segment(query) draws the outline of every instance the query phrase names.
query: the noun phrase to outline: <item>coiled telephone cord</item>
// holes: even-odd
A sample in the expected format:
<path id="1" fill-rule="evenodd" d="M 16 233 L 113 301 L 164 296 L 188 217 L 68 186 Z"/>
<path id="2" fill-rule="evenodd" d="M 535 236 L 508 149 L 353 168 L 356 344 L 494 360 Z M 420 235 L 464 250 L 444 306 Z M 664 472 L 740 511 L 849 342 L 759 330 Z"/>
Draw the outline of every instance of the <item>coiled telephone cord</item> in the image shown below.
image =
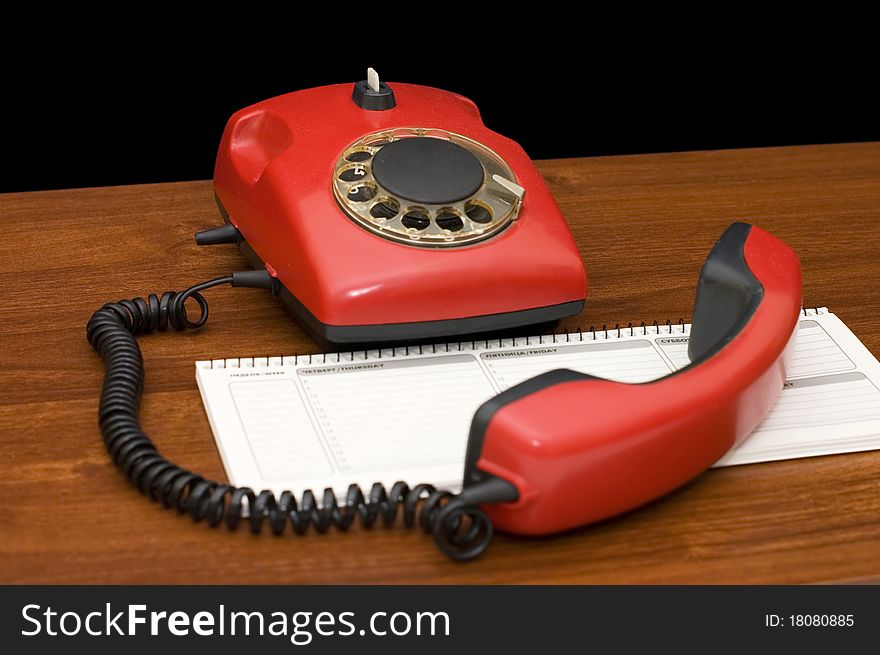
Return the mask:
<path id="1" fill-rule="evenodd" d="M 144 384 L 143 358 L 135 336 L 173 328 L 178 331 L 201 328 L 208 318 L 208 304 L 201 292 L 223 284 L 267 288 L 264 272 L 249 271 L 206 281 L 181 292 L 173 291 L 109 303 L 94 312 L 87 325 L 88 342 L 104 359 L 105 372 L 99 409 L 99 425 L 106 447 L 116 465 L 139 491 L 164 506 L 190 515 L 194 522 L 204 521 L 211 527 L 224 523 L 233 530 L 245 519 L 253 533 L 259 533 L 266 522 L 274 535 L 282 535 L 288 522 L 295 534 L 302 535 L 311 527 L 322 534 L 332 526 L 345 532 L 357 518 L 367 528 L 380 521 L 387 526 L 395 522 L 402 506 L 403 522 L 408 528 L 417 525 L 427 533 L 432 533 L 439 548 L 454 560 L 470 560 L 484 552 L 493 537 L 491 521 L 482 509 L 457 500 L 457 496 L 427 484 L 410 485 L 397 481 L 388 491 L 382 483 L 374 483 L 367 498 L 358 485 L 351 485 L 341 507 L 332 489 L 324 489 L 320 505 L 311 489 L 304 492 L 299 500 L 288 490 L 276 497 L 271 491 L 256 491 L 211 480 L 174 464 L 162 456 L 151 439 L 143 432 L 137 411 Z M 185 305 L 191 298 L 201 311 L 197 320 L 189 319 Z"/>

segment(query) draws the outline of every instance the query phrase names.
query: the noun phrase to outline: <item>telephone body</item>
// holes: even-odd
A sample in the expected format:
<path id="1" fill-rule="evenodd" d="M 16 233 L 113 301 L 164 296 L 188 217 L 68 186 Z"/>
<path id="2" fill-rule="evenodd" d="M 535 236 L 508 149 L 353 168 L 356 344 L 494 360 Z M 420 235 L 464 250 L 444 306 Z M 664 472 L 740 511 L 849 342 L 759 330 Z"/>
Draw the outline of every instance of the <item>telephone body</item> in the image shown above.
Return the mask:
<path id="1" fill-rule="evenodd" d="M 237 241 L 254 268 L 266 268 L 277 279 L 276 294 L 316 339 L 325 344 L 342 345 L 443 339 L 451 336 L 503 330 L 550 322 L 579 313 L 588 290 L 583 262 L 560 209 L 533 163 L 517 143 L 486 128 L 474 103 L 456 93 L 410 84 L 379 84 L 394 105 L 380 108 L 359 100 L 348 83 L 293 92 L 261 102 L 233 114 L 221 138 L 214 176 L 215 195 L 223 218 L 237 228 Z"/>

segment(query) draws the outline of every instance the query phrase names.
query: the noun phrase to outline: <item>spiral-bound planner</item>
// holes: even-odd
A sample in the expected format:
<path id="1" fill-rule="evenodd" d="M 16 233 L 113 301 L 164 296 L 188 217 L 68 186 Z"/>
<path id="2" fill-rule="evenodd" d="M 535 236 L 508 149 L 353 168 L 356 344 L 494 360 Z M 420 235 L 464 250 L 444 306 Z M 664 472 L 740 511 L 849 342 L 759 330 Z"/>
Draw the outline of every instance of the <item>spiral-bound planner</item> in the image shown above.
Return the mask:
<path id="1" fill-rule="evenodd" d="M 469 425 L 474 412 L 483 401 L 529 377 L 557 368 L 567 368 L 618 381 L 644 383 L 686 366 L 689 324 L 651 324 L 590 331 L 390 349 L 306 355 L 197 361 L 197 381 L 230 483 L 273 491 L 333 488 L 341 497 L 351 482 L 369 487 L 373 482 L 429 482 L 455 491 L 460 486 Z M 803 310 L 796 340 L 793 364 L 780 399 L 767 418 L 749 438 L 715 464 L 722 466 L 880 448 L 880 364 L 839 318 L 825 308 Z"/>

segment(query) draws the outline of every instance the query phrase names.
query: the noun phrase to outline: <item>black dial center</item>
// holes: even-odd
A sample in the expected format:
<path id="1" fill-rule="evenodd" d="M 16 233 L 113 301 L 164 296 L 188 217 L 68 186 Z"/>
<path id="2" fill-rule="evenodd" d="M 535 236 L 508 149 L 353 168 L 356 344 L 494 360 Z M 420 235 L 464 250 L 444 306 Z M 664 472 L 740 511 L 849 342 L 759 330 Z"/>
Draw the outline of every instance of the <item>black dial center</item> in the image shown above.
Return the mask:
<path id="1" fill-rule="evenodd" d="M 477 158 L 465 148 L 446 140 L 430 137 L 412 137 L 394 141 L 382 147 L 373 158 L 372 171 L 377 182 L 395 196 L 417 203 L 428 204 L 448 204 L 468 198 L 478 191 L 484 180 L 483 167 Z"/>

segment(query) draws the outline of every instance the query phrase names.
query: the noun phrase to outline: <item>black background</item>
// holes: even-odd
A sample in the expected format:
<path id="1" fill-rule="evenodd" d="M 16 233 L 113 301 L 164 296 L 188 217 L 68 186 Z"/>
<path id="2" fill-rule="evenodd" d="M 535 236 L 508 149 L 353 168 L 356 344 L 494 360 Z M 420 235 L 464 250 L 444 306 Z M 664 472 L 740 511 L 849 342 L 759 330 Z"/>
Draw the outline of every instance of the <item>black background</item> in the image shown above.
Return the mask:
<path id="1" fill-rule="evenodd" d="M 443 26 L 421 36 L 418 44 L 395 40 L 387 47 L 374 47 L 383 39 L 362 39 L 332 31 L 312 34 L 309 44 L 268 21 L 258 32 L 237 33 L 153 33 L 137 38 L 117 33 L 113 38 L 72 32 L 52 39 L 50 52 L 41 50 L 47 41 L 24 49 L 4 47 L 6 66 L 2 107 L 4 164 L 0 192 L 211 178 L 217 145 L 226 120 L 235 110 L 267 97 L 307 87 L 364 78 L 366 65 L 372 65 L 387 79 L 432 85 L 462 93 L 477 102 L 487 126 L 519 141 L 533 158 L 544 158 L 871 140 L 880 139 L 874 54 L 855 36 L 832 44 L 832 34 L 821 32 L 773 48 L 757 49 L 755 36 L 745 32 L 725 37 L 705 29 L 699 36 L 656 34 L 650 39 L 625 35 L 597 40 L 601 27 L 559 35 L 552 26 L 508 40 L 501 28 L 496 50 L 488 49 L 489 40 L 443 36 Z"/>

